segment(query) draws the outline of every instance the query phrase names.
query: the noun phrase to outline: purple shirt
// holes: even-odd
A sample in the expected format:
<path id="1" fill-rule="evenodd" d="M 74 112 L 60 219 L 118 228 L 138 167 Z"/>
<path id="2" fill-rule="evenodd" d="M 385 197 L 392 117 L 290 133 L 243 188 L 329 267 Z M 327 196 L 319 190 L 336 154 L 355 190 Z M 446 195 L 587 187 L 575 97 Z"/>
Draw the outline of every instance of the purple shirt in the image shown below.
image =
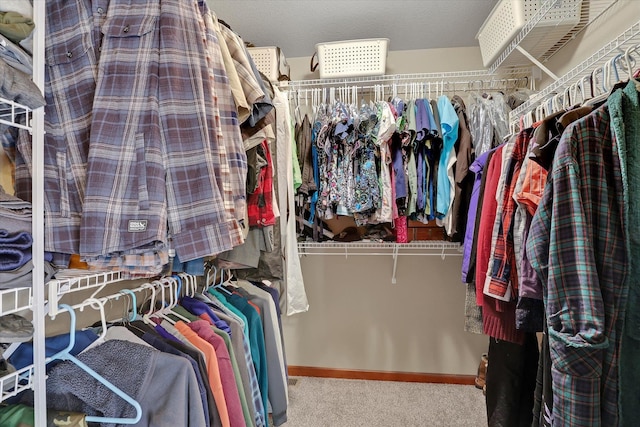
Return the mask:
<path id="1" fill-rule="evenodd" d="M 473 162 L 469 168 L 469 170 L 475 174 L 475 178 L 469 206 L 466 229 L 463 247 L 462 278 L 462 283 L 468 283 L 467 278 L 469 270 L 472 247 L 475 229 L 475 225 L 479 199 L 480 190 L 482 178 L 482 174 L 487 162 L 491 150 L 482 154 Z"/>
<path id="2" fill-rule="evenodd" d="M 205 314 L 212 320 L 214 324 L 218 329 L 222 330 L 227 333 L 231 338 L 231 330 L 228 324 L 219 318 L 207 304 L 203 302 L 187 296 L 186 296 L 181 299 L 180 304 L 187 310 L 194 315 L 199 316 Z"/>

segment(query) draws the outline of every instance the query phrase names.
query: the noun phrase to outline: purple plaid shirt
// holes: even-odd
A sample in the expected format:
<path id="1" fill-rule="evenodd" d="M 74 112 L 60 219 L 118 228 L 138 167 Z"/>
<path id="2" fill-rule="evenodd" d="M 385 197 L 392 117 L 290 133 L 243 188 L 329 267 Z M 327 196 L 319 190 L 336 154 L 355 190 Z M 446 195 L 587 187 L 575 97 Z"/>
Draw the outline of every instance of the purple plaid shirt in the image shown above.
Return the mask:
<path id="1" fill-rule="evenodd" d="M 126 255 L 133 260 L 174 247 L 183 262 L 224 251 L 243 241 L 238 222 L 244 213 L 246 161 L 230 89 L 223 68 L 216 36 L 207 24 L 211 19 L 205 8 L 202 12 L 195 1 L 165 0 L 158 1 L 84 0 L 70 2 L 55 0 L 47 2 L 45 165 L 45 247 L 47 251 L 70 254 L 76 253 L 99 264 L 101 257 L 113 258 Z M 31 152 L 28 140 L 17 142 L 16 177 L 18 194 L 29 201 L 31 188 Z"/>

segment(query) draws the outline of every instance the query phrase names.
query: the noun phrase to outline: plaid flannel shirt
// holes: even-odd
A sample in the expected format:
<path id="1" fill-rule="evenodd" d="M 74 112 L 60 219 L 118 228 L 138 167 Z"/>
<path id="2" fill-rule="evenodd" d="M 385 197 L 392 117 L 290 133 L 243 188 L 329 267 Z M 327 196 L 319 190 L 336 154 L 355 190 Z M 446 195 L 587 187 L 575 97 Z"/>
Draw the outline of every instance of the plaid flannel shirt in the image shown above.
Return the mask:
<path id="1" fill-rule="evenodd" d="M 490 264 L 483 292 L 499 300 L 510 301 L 518 295 L 517 288 L 518 281 L 514 246 L 513 223 L 516 208 L 516 204 L 513 196 L 520 170 L 524 160 L 529 142 L 534 132 L 533 128 L 529 128 L 522 131 L 517 135 L 511 155 L 506 168 L 503 172 L 504 176 L 504 190 L 502 196 L 502 211 L 496 219 L 497 235 L 492 264 Z"/>
<path id="2" fill-rule="evenodd" d="M 538 209 L 533 218 L 526 247 L 529 260 L 543 282 L 544 299 L 549 333 L 549 342 L 552 366 L 553 400 L 554 426 L 590 427 L 619 425 L 618 401 L 619 393 L 619 353 L 626 303 L 626 283 L 628 258 L 624 238 L 624 196 L 619 145 L 611 131 L 609 108 L 606 104 L 591 114 L 567 127 L 557 148 L 552 169 Z"/>
<path id="3" fill-rule="evenodd" d="M 171 244 L 184 262 L 230 249 L 234 243 L 234 232 L 239 227 L 223 196 L 220 182 L 230 181 L 228 165 L 217 132 L 221 125 L 219 111 L 211 106 L 210 97 L 214 93 L 210 65 L 206 58 L 210 52 L 204 23 L 196 1 L 163 0 L 156 2 L 138 1 L 131 3 L 111 0 L 102 29 L 103 36 L 91 128 L 86 191 L 81 227 L 80 254 L 84 256 L 96 256 L 128 250 L 156 242 L 160 248 Z"/>

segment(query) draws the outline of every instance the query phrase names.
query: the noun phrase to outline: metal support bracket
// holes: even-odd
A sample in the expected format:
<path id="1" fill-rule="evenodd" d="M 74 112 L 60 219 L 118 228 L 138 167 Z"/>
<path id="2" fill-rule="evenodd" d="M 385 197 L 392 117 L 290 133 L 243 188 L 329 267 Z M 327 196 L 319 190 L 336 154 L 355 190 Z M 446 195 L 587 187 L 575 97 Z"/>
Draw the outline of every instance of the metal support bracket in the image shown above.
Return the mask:
<path id="1" fill-rule="evenodd" d="M 556 81 L 560 78 L 552 72 L 533 56 L 523 48 L 521 46 L 517 45 L 515 47 L 516 51 L 517 50 L 521 53 L 534 64 L 551 77 Z"/>

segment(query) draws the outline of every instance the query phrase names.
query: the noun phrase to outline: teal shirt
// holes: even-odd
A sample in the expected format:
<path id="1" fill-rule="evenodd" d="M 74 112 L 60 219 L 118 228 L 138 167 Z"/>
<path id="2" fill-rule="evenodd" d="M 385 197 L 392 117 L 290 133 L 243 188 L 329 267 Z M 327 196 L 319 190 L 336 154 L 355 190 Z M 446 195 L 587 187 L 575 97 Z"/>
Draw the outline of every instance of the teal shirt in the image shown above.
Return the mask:
<path id="1" fill-rule="evenodd" d="M 266 349 L 264 341 L 264 333 L 262 325 L 262 320 L 257 312 L 243 297 L 236 295 L 225 296 L 228 301 L 244 314 L 247 319 L 249 327 L 249 336 L 250 346 L 259 386 L 263 402 L 264 408 L 268 408 L 268 376 L 266 356 Z"/>
<path id="2" fill-rule="evenodd" d="M 441 95 L 438 99 L 437 105 L 441 123 L 441 129 L 443 141 L 443 148 L 440 156 L 437 180 L 437 201 L 436 203 L 437 217 L 442 218 L 446 215 L 449 209 L 451 192 L 447 169 L 449 156 L 453 148 L 458 137 L 459 123 L 459 119 L 457 114 L 449 99 L 445 95 Z"/>

